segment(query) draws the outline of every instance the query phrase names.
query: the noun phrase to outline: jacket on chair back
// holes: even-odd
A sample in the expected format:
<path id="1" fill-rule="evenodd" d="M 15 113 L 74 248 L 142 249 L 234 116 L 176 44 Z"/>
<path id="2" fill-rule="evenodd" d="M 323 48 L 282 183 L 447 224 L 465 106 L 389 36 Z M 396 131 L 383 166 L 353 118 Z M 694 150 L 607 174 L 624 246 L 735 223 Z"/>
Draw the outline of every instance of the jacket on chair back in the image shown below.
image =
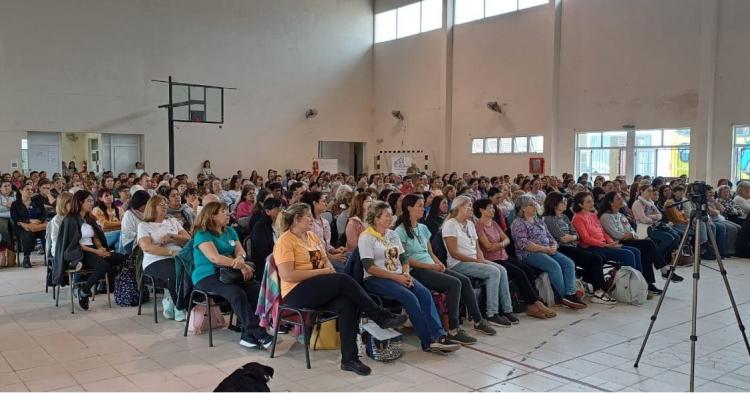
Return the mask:
<path id="1" fill-rule="evenodd" d="M 83 251 L 80 245 L 81 235 L 81 227 L 84 222 L 82 217 L 69 215 L 64 218 L 60 226 L 58 238 L 55 248 L 55 256 L 52 268 L 52 285 L 60 285 L 65 282 L 66 275 L 65 271 L 69 268 L 70 264 L 79 261 L 83 260 Z M 103 231 L 93 218 L 87 218 L 85 222 L 92 226 L 100 243 L 106 246 L 107 242 Z"/>

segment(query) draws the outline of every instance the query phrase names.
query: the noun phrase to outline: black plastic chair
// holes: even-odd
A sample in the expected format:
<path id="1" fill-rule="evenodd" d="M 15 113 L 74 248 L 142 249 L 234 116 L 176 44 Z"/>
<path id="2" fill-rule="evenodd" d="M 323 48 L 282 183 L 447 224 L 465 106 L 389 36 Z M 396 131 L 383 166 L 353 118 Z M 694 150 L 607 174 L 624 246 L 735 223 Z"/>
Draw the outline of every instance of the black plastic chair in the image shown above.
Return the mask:
<path id="1" fill-rule="evenodd" d="M 302 307 L 294 307 L 283 303 L 283 299 L 280 299 L 279 312 L 279 316 L 278 321 L 274 321 L 274 328 L 273 341 L 271 349 L 270 358 L 274 358 L 280 324 L 289 324 L 300 327 L 302 332 L 305 350 L 306 365 L 307 369 L 311 369 L 309 353 L 309 336 L 313 330 L 308 327 L 316 327 L 320 330 L 322 323 L 338 319 L 338 315 L 334 312 L 327 310 L 317 309 Z M 268 271 L 270 264 L 276 265 L 272 253 L 266 260 L 266 271 Z M 306 316 L 312 322 L 308 325 Z M 312 344 L 315 351 L 315 344 L 318 342 L 316 337 L 316 343 Z"/>
<path id="2" fill-rule="evenodd" d="M 207 310 L 209 341 L 209 347 L 213 347 L 213 341 L 212 310 L 212 306 L 216 305 L 220 307 L 224 307 L 229 306 L 229 302 L 218 294 L 193 288 L 191 292 L 188 305 L 187 316 L 185 323 L 184 333 L 184 337 L 187 337 L 188 330 L 191 317 L 191 313 L 194 306 L 199 305 L 205 306 Z M 228 326 L 230 330 L 234 330 L 232 323 L 234 314 L 230 307 L 230 317 Z M 196 294 L 200 296 L 200 298 L 196 298 Z"/>
<path id="3" fill-rule="evenodd" d="M 156 281 L 154 277 L 147 274 L 143 273 L 141 283 L 139 288 L 139 292 L 138 309 L 137 315 L 141 315 L 142 305 L 144 297 L 143 296 L 143 292 L 145 288 L 151 288 L 153 293 L 153 301 L 154 323 L 158 323 L 157 298 L 157 290 L 161 288 L 157 286 Z M 145 282 L 148 280 L 150 283 Z"/>

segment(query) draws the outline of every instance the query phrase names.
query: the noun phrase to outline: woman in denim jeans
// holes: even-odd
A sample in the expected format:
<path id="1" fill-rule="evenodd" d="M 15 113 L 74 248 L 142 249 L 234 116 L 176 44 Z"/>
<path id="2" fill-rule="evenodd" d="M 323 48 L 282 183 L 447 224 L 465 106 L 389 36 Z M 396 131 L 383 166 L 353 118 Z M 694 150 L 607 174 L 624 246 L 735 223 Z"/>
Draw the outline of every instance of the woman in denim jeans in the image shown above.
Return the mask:
<path id="1" fill-rule="evenodd" d="M 511 233 L 515 244 L 517 257 L 521 261 L 546 272 L 555 291 L 562 299 L 563 304 L 573 309 L 582 309 L 588 306 L 575 294 L 575 263 L 568 257 L 557 251 L 558 244 L 541 219 L 536 216 L 536 204 L 534 198 L 529 195 L 520 195 L 515 202 L 516 218 L 511 226 Z"/>
<path id="2" fill-rule="evenodd" d="M 512 314 L 512 303 L 510 295 L 507 271 L 501 266 L 485 259 L 479 245 L 475 225 L 468 220 L 473 215 L 472 200 L 467 196 L 459 196 L 454 199 L 448 216 L 442 227 L 442 235 L 444 243 L 448 252 L 447 259 L 448 268 L 464 275 L 485 280 L 486 296 L 486 309 L 487 321 L 498 326 L 505 327 L 518 323 L 518 319 Z"/>

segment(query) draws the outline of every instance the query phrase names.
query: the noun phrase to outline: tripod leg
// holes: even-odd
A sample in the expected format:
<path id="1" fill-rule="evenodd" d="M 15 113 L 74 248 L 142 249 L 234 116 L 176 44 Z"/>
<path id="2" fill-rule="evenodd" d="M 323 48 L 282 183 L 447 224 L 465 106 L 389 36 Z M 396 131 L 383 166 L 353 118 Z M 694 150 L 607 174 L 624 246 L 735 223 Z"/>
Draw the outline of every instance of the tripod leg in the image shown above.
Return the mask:
<path id="1" fill-rule="evenodd" d="M 650 324 L 643 341 L 634 365 L 637 368 L 642 355 L 653 328 L 659 312 L 666 295 L 668 289 L 671 282 L 671 279 L 676 267 L 676 265 L 680 257 L 679 251 L 675 256 L 670 266 L 670 270 L 663 291 L 658 300 L 657 305 L 651 318 Z M 687 241 L 690 228 L 690 224 L 683 235 L 677 250 L 681 250 Z"/>
<path id="2" fill-rule="evenodd" d="M 736 317 L 737 323 L 749 355 L 750 355 L 750 344 L 747 335 L 745 331 L 745 327 L 743 323 L 727 277 L 727 271 L 726 271 L 722 260 L 719 254 L 717 254 L 717 260 L 721 275 L 728 294 L 729 299 Z M 715 252 L 718 250 L 716 240 L 712 232 L 708 230 L 708 237 Z"/>
<path id="3" fill-rule="evenodd" d="M 695 360 L 697 336 L 697 312 L 698 290 L 698 283 L 700 276 L 700 262 L 701 264 L 700 247 L 701 215 L 699 211 L 694 219 L 695 223 L 695 243 L 693 281 L 692 300 L 691 323 L 691 334 L 690 338 L 691 344 L 691 353 L 690 378 L 689 391 L 694 392 L 694 386 Z M 708 223 L 706 222 L 707 234 L 712 232 L 711 231 Z"/>

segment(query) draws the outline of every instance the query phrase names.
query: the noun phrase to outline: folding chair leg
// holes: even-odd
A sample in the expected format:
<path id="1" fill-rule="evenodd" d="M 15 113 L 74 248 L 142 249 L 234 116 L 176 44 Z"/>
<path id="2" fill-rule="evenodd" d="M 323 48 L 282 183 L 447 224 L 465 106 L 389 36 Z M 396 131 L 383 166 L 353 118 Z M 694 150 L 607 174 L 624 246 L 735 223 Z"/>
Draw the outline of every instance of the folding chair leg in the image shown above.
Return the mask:
<path id="1" fill-rule="evenodd" d="M 107 293 L 108 300 L 108 304 L 109 308 L 112 308 L 111 297 L 111 292 L 108 277 L 109 273 L 105 273 L 105 285 Z"/>
<path id="2" fill-rule="evenodd" d="M 212 336 L 212 329 L 213 331 L 212 322 L 212 315 L 210 298 L 206 295 L 206 303 L 208 304 L 207 309 L 208 324 L 209 340 L 209 347 L 213 347 Z"/>
<path id="3" fill-rule="evenodd" d="M 311 369 L 310 359 L 309 354 L 309 337 L 307 333 L 307 327 L 304 320 L 304 316 L 301 317 L 302 327 L 302 331 L 305 350 L 305 354 L 306 362 L 307 369 Z"/>
<path id="4" fill-rule="evenodd" d="M 139 287 L 139 291 L 138 310 L 137 315 L 142 315 L 142 311 L 141 313 L 142 308 L 143 290 L 145 286 L 145 284 L 143 280 L 141 280 Z"/>
<path id="5" fill-rule="evenodd" d="M 74 314 L 74 299 L 73 301 L 74 295 L 74 285 L 72 279 L 72 274 L 69 273 L 68 276 L 69 280 L 70 292 L 70 298 L 71 310 L 71 314 Z"/>
<path id="6" fill-rule="evenodd" d="M 152 276 L 151 278 L 150 276 L 151 286 L 153 290 L 153 301 L 154 319 L 154 323 L 158 323 L 157 299 L 157 291 L 156 287 L 155 280 Z M 145 276 L 142 278 L 142 282 L 146 278 Z"/>
<path id="7" fill-rule="evenodd" d="M 56 293 L 55 297 L 54 298 L 56 307 L 59 307 L 59 297 L 61 284 L 60 286 L 59 284 L 55 287 L 53 287 L 53 294 Z"/>
<path id="8" fill-rule="evenodd" d="M 279 329 L 281 322 L 279 321 L 272 321 L 274 322 L 274 326 L 273 341 L 270 354 L 270 358 L 274 358 L 275 352 L 278 336 Z"/>
<path id="9" fill-rule="evenodd" d="M 187 335 L 191 316 L 191 312 L 194 306 L 193 301 L 193 293 L 191 292 L 189 300 L 186 318 L 185 326 L 184 331 L 184 335 L 182 336 L 186 337 Z"/>

